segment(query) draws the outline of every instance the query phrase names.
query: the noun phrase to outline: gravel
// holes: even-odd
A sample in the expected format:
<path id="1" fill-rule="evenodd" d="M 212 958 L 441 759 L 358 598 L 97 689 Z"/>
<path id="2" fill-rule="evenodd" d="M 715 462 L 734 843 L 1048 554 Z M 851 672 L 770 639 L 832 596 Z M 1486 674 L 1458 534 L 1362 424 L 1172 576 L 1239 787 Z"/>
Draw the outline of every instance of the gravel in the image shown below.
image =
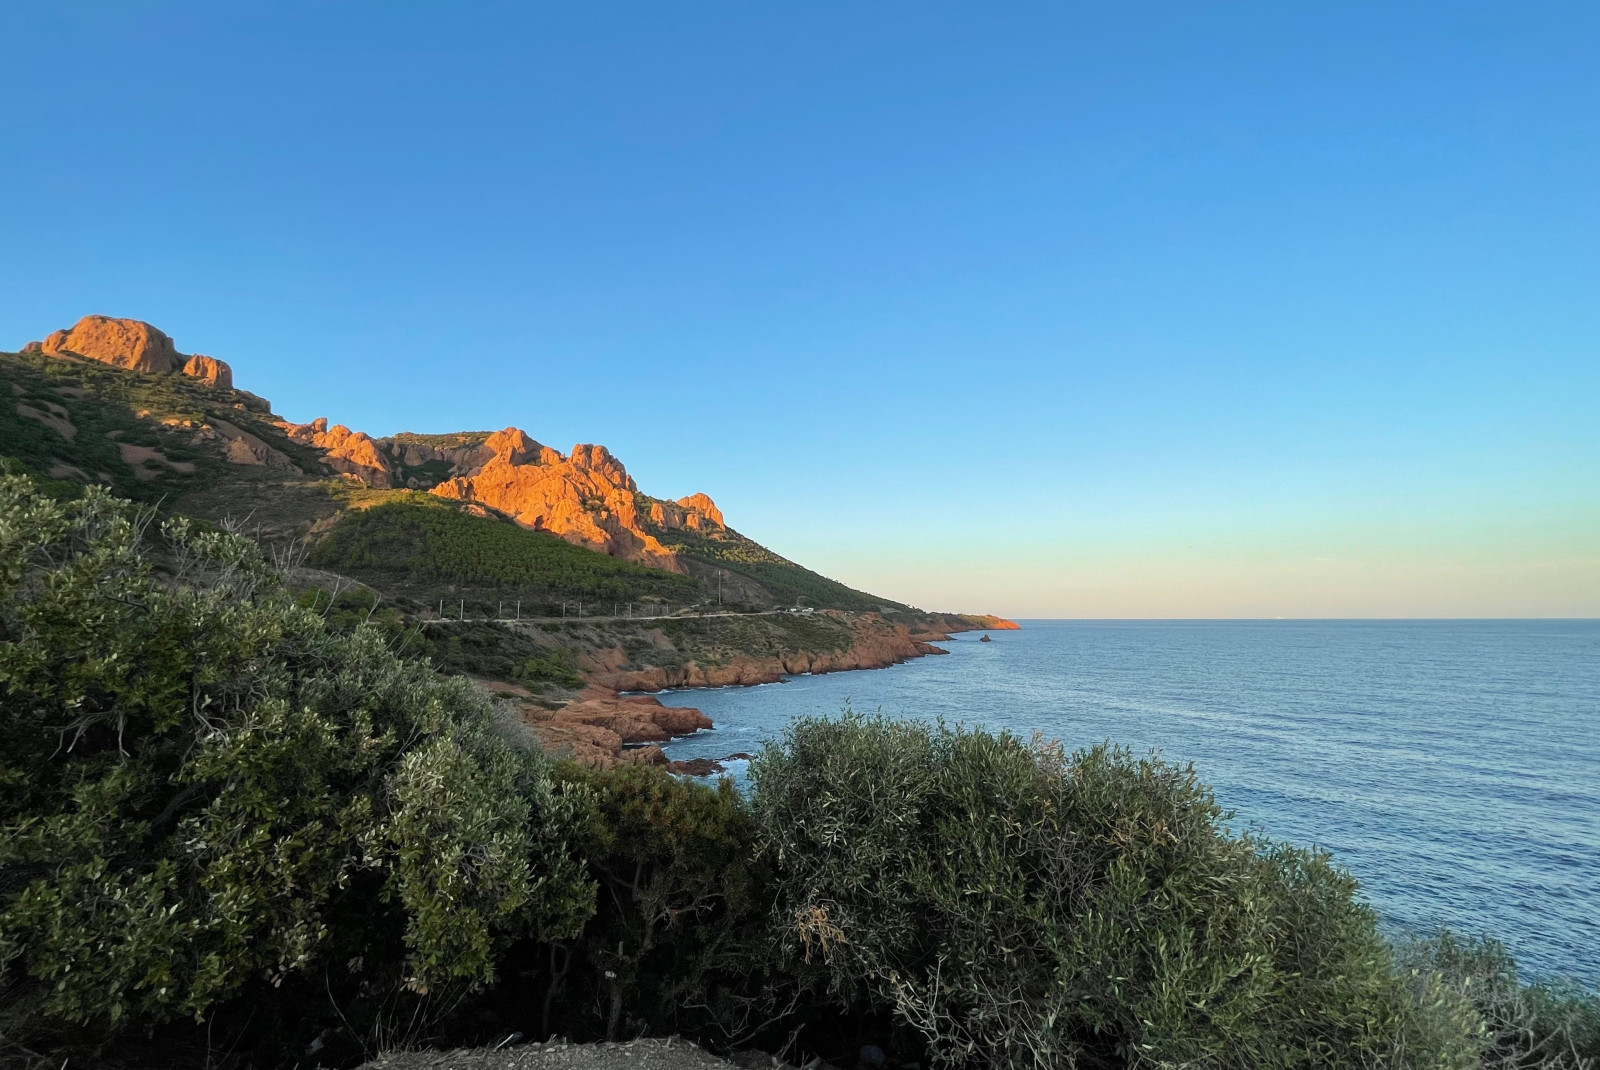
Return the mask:
<path id="1" fill-rule="evenodd" d="M 558 1040 L 493 1049 L 399 1052 L 383 1055 L 363 1066 L 360 1070 L 756 1070 L 760 1068 L 787 1068 L 787 1064 L 760 1053 L 741 1053 L 734 1062 L 713 1056 L 691 1042 L 677 1038 L 647 1038 L 628 1042 L 573 1044 Z"/>

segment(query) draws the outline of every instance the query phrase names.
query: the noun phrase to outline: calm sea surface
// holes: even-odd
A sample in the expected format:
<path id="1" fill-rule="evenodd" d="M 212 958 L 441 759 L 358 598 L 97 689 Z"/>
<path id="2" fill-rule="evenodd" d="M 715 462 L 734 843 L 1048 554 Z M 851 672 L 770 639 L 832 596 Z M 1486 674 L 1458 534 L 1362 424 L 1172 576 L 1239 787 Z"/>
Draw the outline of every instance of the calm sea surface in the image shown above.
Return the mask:
<path id="1" fill-rule="evenodd" d="M 1021 632 L 959 635 L 946 657 L 925 657 L 891 669 L 798 677 L 780 685 L 666 692 L 664 703 L 702 708 L 719 727 L 667 747 L 674 759 L 752 751 L 798 714 L 835 714 L 848 702 L 854 709 L 1009 729 L 1027 738 L 1035 729 L 1075 747 L 1106 739 L 1194 765 L 1240 824 L 1253 824 L 1274 838 L 1324 846 L 1357 876 L 1390 932 L 1429 931 L 1442 923 L 1464 933 L 1494 934 L 1510 945 L 1526 972 L 1600 982 L 1600 621 L 1089 622 L 1026 621 Z"/>

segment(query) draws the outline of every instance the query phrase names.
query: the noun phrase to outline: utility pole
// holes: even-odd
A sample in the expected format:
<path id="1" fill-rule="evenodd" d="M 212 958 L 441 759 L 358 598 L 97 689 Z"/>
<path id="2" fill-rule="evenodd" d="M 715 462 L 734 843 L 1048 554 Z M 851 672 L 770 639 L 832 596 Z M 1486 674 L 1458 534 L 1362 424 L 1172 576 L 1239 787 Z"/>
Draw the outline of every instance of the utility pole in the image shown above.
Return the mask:
<path id="1" fill-rule="evenodd" d="M 719 580 L 718 591 L 718 604 L 721 605 L 723 600 L 722 590 L 723 580 L 723 570 L 719 568 L 718 575 Z"/>
<path id="2" fill-rule="evenodd" d="M 503 600 L 498 603 L 496 619 L 498 620 L 503 619 Z"/>
<path id="3" fill-rule="evenodd" d="M 515 619 L 520 621 L 520 599 L 518 599 L 516 603 L 515 612 Z"/>
<path id="4" fill-rule="evenodd" d="M 460 618 L 463 622 L 465 621 L 464 610 L 464 598 L 460 602 L 459 614 Z"/>

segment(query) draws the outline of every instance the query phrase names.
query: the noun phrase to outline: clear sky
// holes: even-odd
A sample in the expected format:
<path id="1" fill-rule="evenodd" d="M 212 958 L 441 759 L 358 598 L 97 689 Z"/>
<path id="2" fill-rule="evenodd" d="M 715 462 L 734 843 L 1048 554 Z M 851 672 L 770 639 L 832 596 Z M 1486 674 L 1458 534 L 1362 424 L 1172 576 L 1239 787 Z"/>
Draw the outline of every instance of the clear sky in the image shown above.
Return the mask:
<path id="1" fill-rule="evenodd" d="M 1030 616 L 1466 616 L 1600 614 L 1600 5 L 1584 3 L 1071 4 L 929 3 L 83 3 L 18 0 L 0 7 L 6 73 L 0 108 L 0 345 L 11 349 L 91 312 L 140 318 L 235 366 L 237 380 L 295 420 L 323 415 L 375 434 L 516 426 L 565 451 L 576 440 L 609 444 L 651 494 L 711 493 L 738 529 L 824 573 L 919 605 Z"/>

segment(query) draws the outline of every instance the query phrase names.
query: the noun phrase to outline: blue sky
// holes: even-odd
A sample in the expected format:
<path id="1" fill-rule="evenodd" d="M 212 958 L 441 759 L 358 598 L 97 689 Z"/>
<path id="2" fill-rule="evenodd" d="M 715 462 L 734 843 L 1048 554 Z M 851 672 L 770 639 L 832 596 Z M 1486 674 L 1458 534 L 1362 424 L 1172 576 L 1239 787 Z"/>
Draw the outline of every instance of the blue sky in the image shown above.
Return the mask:
<path id="1" fill-rule="evenodd" d="M 711 493 L 741 531 L 845 581 L 923 605 L 1033 616 L 1600 615 L 1600 9 L 1590 4 L 519 4 L 283 3 L 255 5 L 23 3 L 0 8 L 9 66 L 0 123 L 0 345 L 12 348 L 92 312 L 141 318 L 234 365 L 238 381 L 296 420 L 322 415 L 376 433 L 518 426 L 563 450 L 578 440 L 607 443 L 652 494 Z"/>

